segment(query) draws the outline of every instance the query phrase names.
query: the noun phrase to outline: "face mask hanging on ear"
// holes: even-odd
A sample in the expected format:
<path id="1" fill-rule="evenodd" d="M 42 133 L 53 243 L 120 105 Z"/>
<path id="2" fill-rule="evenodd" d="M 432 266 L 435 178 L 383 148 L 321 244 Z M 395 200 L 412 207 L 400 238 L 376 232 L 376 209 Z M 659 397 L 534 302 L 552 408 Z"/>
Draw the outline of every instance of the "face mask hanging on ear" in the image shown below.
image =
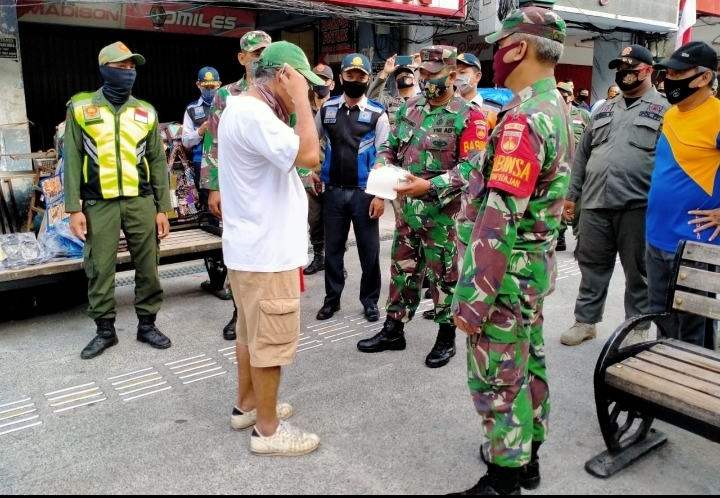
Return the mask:
<path id="1" fill-rule="evenodd" d="M 517 42 L 502 48 L 498 49 L 494 56 L 493 60 L 494 82 L 499 87 L 505 87 L 505 82 L 512 72 L 518 67 L 522 60 L 506 63 L 503 59 L 506 54 L 512 50 L 518 47 L 521 42 Z"/>

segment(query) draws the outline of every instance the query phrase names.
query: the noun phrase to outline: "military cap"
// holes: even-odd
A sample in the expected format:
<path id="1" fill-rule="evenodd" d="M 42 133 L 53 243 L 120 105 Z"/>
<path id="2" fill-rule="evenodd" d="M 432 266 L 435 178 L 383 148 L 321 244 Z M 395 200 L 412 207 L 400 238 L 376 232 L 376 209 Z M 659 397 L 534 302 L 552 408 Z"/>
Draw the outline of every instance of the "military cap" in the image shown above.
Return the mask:
<path id="1" fill-rule="evenodd" d="M 263 31 L 250 31 L 244 35 L 240 40 L 240 47 L 242 51 L 251 52 L 267 47 L 272 41 L 271 37 Z"/>
<path id="2" fill-rule="evenodd" d="M 518 33 L 528 34 L 550 39 L 564 44 L 566 36 L 566 23 L 556 12 L 539 7 L 525 7 L 513 11 L 504 19 L 501 29 L 485 38 L 487 43 L 493 44 L 513 34 Z"/>
<path id="3" fill-rule="evenodd" d="M 313 68 L 312 71 L 315 74 L 323 77 L 330 80 L 334 79 L 332 68 L 323 64 L 319 64 Z"/>
<path id="4" fill-rule="evenodd" d="M 116 42 L 105 47 L 100 51 L 98 59 L 100 66 L 110 63 L 121 62 L 131 59 L 137 66 L 145 64 L 146 60 L 142 55 L 134 53 L 122 42 Z"/>
<path id="5" fill-rule="evenodd" d="M 346 56 L 343 60 L 341 64 L 341 72 L 350 71 L 348 70 L 356 69 L 360 70 L 369 75 L 372 71 L 372 68 L 370 62 L 367 57 L 362 54 L 354 53 Z"/>
<path id="6" fill-rule="evenodd" d="M 573 89 L 570 85 L 570 84 L 563 82 L 558 82 L 556 88 L 561 91 L 566 92 L 571 95 L 573 95 Z"/>
<path id="7" fill-rule="evenodd" d="M 434 45 L 421 49 L 420 54 L 421 63 L 419 67 L 428 71 L 431 73 L 437 73 L 449 66 L 456 66 L 457 62 L 457 50 L 455 47 L 444 45 Z"/>
<path id="8" fill-rule="evenodd" d="M 480 62 L 478 58 L 474 55 L 469 53 L 460 53 L 457 58 L 457 63 L 475 67 L 481 71 L 482 67 Z"/>
<path id="9" fill-rule="evenodd" d="M 618 57 L 610 61 L 608 65 L 609 69 L 615 69 L 623 63 L 626 63 L 632 66 L 635 66 L 641 63 L 645 63 L 653 66 L 654 61 L 652 54 L 648 49 L 641 45 L 630 45 L 623 48 L 623 49 Z"/>

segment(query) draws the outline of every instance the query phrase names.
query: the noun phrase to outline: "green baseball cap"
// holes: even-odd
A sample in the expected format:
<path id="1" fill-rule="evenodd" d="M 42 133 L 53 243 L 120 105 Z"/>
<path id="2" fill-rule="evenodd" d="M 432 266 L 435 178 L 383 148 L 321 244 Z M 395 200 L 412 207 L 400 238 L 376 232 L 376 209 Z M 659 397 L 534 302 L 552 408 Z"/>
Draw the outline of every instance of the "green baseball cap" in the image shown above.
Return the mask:
<path id="1" fill-rule="evenodd" d="M 272 43 L 271 37 L 265 31 L 250 31 L 244 35 L 240 40 L 240 47 L 242 51 L 249 52 L 253 52 L 266 47 Z"/>
<path id="2" fill-rule="evenodd" d="M 142 55 L 134 53 L 122 42 L 116 42 L 105 47 L 100 51 L 98 59 L 101 66 L 110 63 L 121 62 L 132 59 L 136 65 L 143 65 L 146 63 L 146 59 Z"/>
<path id="3" fill-rule="evenodd" d="M 526 7 L 513 10 L 504 20 L 500 30 L 486 37 L 485 41 L 490 44 L 495 43 L 515 33 L 524 33 L 550 39 L 564 44 L 566 36 L 566 23 L 556 12 L 539 7 Z"/>
<path id="4" fill-rule="evenodd" d="M 326 83 L 313 72 L 306 56 L 300 47 L 291 43 L 284 41 L 280 41 L 272 43 L 266 47 L 257 62 L 257 68 L 280 68 L 287 64 L 294 69 L 301 73 L 308 81 L 314 85 L 323 85 Z"/>
<path id="5" fill-rule="evenodd" d="M 420 54 L 421 63 L 419 67 L 433 74 L 440 72 L 448 66 L 456 66 L 457 62 L 457 50 L 455 47 L 443 45 L 434 45 L 421 49 Z"/>

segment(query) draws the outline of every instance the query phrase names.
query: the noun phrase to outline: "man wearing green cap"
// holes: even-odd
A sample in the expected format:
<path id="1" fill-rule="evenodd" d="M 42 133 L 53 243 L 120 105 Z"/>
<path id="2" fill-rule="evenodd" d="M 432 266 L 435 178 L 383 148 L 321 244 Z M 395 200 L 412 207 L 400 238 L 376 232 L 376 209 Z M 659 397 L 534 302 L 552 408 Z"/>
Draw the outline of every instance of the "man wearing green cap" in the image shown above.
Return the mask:
<path id="1" fill-rule="evenodd" d="M 484 115 L 455 93 L 453 85 L 457 74 L 457 51 L 453 46 L 424 47 L 420 52 L 419 81 L 422 94 L 403 103 L 397 113 L 395 123 L 386 143 L 378 149 L 376 167 L 395 165 L 408 170 L 407 185 L 395 189 L 402 197 L 402 218 L 397 221 L 391 256 L 391 279 L 384 328 L 372 338 L 361 340 L 357 345 L 360 352 L 370 353 L 405 349 L 404 325 L 413 318 L 419 304 L 423 277 L 427 270 L 435 313 L 434 319 L 439 328 L 435 345 L 424 361 L 427 367 L 436 368 L 446 365 L 456 353 L 455 332 L 450 306 L 457 278 L 457 258 L 454 218 L 460 208 L 460 191 L 471 168 L 470 162 L 477 154 L 483 154 L 488 135 Z"/>
<path id="2" fill-rule="evenodd" d="M 159 255 L 158 240 L 168 236 L 169 225 L 166 213 L 171 210 L 166 162 L 155 109 L 149 104 L 130 96 L 136 75 L 135 66 L 145 64 L 144 57 L 133 53 L 120 41 L 101 49 L 98 66 L 105 84 L 99 91 L 76 94 L 69 100 L 66 121 L 64 186 L 66 212 L 71 213 L 70 226 L 74 234 L 84 242 L 84 266 L 88 279 L 89 316 L 96 321 L 97 335 L 80 354 L 83 359 L 94 358 L 119 342 L 114 327 L 116 314 L 115 291 L 115 273 L 120 231 L 124 232 L 135 269 L 135 308 L 139 321 L 136 339 L 158 349 L 170 348 L 172 342 L 156 328 L 155 319 L 163 300 L 163 292 L 157 269 Z"/>
<path id="3" fill-rule="evenodd" d="M 221 116 L 226 107 L 228 98 L 232 96 L 236 96 L 247 90 L 252 78 L 251 63 L 259 58 L 264 50 L 272 41 L 269 35 L 262 31 L 252 31 L 245 34 L 240 40 L 240 51 L 238 55 L 238 60 L 245 69 L 245 75 L 238 81 L 222 87 L 218 90 L 213 99 L 210 108 L 203 140 L 202 165 L 200 171 L 200 189 L 208 192 L 207 207 L 211 213 L 222 219 L 218 177 L 218 149 L 217 132 Z M 237 309 L 235 309 L 230 320 L 223 329 L 223 337 L 227 340 L 236 340 L 235 328 L 237 320 Z M 231 295 L 229 280 L 226 280 L 224 288 L 214 288 L 210 280 L 201 284 L 204 289 L 221 296 Z M 209 268 L 217 268 L 226 272 L 224 262 L 208 259 L 205 264 Z M 215 280 L 222 281 L 222 277 Z"/>
<path id="4" fill-rule="evenodd" d="M 319 445 L 319 437 L 295 429 L 285 420 L 293 414 L 289 404 L 276 405 L 281 368 L 292 363 L 296 355 L 300 328 L 300 301 L 302 268 L 307 260 L 307 217 L 308 205 L 304 187 L 296 171 L 298 167 L 313 168 L 319 161 L 319 140 L 308 96 L 308 82 L 318 86 L 324 81 L 312 72 L 307 58 L 300 48 L 288 42 L 276 42 L 269 45 L 254 65 L 253 84 L 248 91 L 233 99 L 225 110 L 218 129 L 219 181 L 223 214 L 223 250 L 238 313 L 237 327 L 238 399 L 231 418 L 231 426 L 237 430 L 253 428 L 250 440 L 250 451 L 257 455 L 300 456 L 316 450 Z M 291 115 L 296 123 L 291 128 Z"/>
<path id="5" fill-rule="evenodd" d="M 566 103 L 556 89 L 554 70 L 562 55 L 566 23 L 552 11 L 536 7 L 514 10 L 504 21 L 501 30 L 487 37 L 486 42 L 498 45 L 493 64 L 496 86 L 510 89 L 515 96 L 504 108 L 489 143 L 485 160 L 472 163 L 473 169 L 458 218 L 459 277 L 452 305 L 456 325 L 468 335 L 468 383 L 476 409 L 481 417 L 485 441 L 480 449 L 489 469 L 474 487 L 461 494 L 520 494 L 520 488 L 533 489 L 540 484 L 538 449 L 546 437 L 549 403 L 543 336 L 543 300 L 553 289 L 556 272 L 555 247 L 561 223 L 562 206 L 569 179 L 572 150 Z"/>

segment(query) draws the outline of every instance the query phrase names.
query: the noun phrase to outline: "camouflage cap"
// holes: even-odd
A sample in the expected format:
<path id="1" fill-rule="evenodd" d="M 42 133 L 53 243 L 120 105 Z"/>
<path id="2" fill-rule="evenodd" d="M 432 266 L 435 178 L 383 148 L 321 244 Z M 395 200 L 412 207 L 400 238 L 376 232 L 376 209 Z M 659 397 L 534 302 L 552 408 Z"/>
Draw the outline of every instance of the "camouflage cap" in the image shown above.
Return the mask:
<path id="1" fill-rule="evenodd" d="M 501 29 L 485 38 L 486 42 L 492 44 L 497 42 L 515 33 L 524 33 L 550 39 L 564 44 L 566 36 L 566 22 L 554 11 L 538 7 L 526 7 L 512 11 L 504 20 Z"/>
<path id="2" fill-rule="evenodd" d="M 242 51 L 251 52 L 267 47 L 272 41 L 271 37 L 263 31 L 250 31 L 244 35 L 240 40 L 240 47 Z"/>
<path id="3" fill-rule="evenodd" d="M 573 89 L 571 85 L 565 82 L 561 82 L 557 83 L 556 88 L 561 91 L 565 92 L 571 95 L 573 95 L 574 94 Z"/>
<path id="4" fill-rule="evenodd" d="M 449 66 L 457 66 L 457 50 L 455 47 L 444 45 L 434 45 L 421 49 L 420 54 L 421 63 L 419 67 L 428 71 L 431 73 L 437 73 Z"/>

